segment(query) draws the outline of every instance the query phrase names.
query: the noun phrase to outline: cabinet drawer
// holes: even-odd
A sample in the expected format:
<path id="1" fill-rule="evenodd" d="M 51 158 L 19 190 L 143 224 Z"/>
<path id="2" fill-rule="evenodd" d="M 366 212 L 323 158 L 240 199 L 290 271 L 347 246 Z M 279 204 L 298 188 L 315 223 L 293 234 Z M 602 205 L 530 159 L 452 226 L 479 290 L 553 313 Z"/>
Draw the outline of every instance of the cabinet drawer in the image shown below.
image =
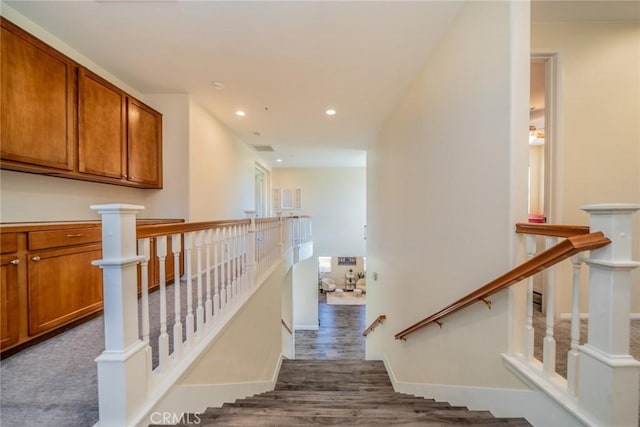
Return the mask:
<path id="1" fill-rule="evenodd" d="M 36 250 L 48 248 L 60 247 L 78 245 L 101 242 L 101 227 L 93 227 L 91 228 L 84 228 L 46 231 L 30 232 L 28 240 L 29 250 Z"/>
<path id="2" fill-rule="evenodd" d="M 10 253 L 17 252 L 18 248 L 17 240 L 17 233 L 2 233 L 0 239 L 0 253 L 4 254 L 5 253 Z"/>

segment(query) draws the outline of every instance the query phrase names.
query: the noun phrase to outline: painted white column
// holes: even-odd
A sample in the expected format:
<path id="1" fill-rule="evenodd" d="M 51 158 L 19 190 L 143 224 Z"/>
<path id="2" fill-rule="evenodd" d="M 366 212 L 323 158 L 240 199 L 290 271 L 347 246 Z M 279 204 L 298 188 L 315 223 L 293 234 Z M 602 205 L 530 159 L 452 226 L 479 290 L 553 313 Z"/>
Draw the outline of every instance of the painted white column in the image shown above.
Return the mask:
<path id="1" fill-rule="evenodd" d="M 583 261 L 589 265 L 589 319 L 588 342 L 580 347 L 580 359 L 578 389 L 578 406 L 591 417 L 595 425 L 604 426 L 637 426 L 640 376 L 640 363 L 629 355 L 630 303 L 631 271 L 640 265 L 640 262 L 631 260 L 632 238 L 632 214 L 640 209 L 640 204 L 608 204 L 606 205 L 591 205 L 580 207 L 590 214 L 590 228 L 592 232 L 601 231 L 613 242 L 601 248 L 591 251 L 590 256 Z"/>
<path id="2" fill-rule="evenodd" d="M 90 206 L 102 216 L 102 249 L 103 259 L 92 262 L 103 270 L 104 315 L 105 335 L 105 351 L 96 359 L 98 375 L 99 407 L 99 418 L 101 427 L 130 425 L 135 415 L 145 402 L 148 382 L 147 375 L 150 369 L 147 365 L 146 344 L 139 337 L 138 322 L 137 272 L 136 265 L 145 257 L 136 255 L 136 213 L 144 209 L 144 206 L 117 204 Z"/>

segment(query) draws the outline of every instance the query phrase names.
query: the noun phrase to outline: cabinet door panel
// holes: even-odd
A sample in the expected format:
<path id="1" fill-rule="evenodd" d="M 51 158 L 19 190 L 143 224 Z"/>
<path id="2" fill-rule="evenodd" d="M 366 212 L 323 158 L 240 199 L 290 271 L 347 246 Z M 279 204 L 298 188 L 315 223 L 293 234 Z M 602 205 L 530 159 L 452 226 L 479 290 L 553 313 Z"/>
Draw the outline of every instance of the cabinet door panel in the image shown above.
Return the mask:
<path id="1" fill-rule="evenodd" d="M 99 268 L 91 265 L 91 261 L 101 259 L 101 250 L 99 246 L 89 246 L 87 247 L 45 251 L 39 253 L 31 252 L 29 256 L 28 267 L 28 296 L 29 330 L 30 335 L 43 332 L 97 310 L 102 307 L 102 274 Z"/>
<path id="2" fill-rule="evenodd" d="M 117 88 L 84 68 L 79 70 L 79 108 L 78 112 L 79 140 L 79 172 L 121 179 L 124 175 L 126 165 L 125 160 L 126 138 L 125 133 L 126 109 L 125 94 Z"/>
<path id="3" fill-rule="evenodd" d="M 18 281 L 18 266 L 11 262 L 19 259 L 14 255 L 5 255 L 0 258 L 0 350 L 17 343 L 19 336 L 19 325 L 20 319 Z"/>
<path id="4" fill-rule="evenodd" d="M 32 165 L 63 170 L 73 170 L 75 80 L 75 66 L 70 60 L 3 20 L 2 23 L 1 44 L 1 153 L 2 159 Z"/>
<path id="5" fill-rule="evenodd" d="M 128 180 L 158 188 L 162 187 L 162 128 L 162 118 L 160 114 L 133 99 L 128 98 Z"/>

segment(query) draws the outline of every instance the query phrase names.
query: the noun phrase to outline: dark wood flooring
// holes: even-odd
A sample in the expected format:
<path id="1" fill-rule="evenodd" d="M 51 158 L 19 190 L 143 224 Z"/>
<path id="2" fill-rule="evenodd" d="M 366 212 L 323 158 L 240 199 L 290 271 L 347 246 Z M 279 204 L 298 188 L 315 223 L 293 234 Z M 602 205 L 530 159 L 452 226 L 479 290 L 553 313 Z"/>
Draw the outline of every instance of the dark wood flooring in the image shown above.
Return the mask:
<path id="1" fill-rule="evenodd" d="M 365 305 L 327 305 L 325 294 L 319 294 L 319 331 L 295 331 L 295 359 L 314 360 L 365 360 L 365 339 L 361 334 L 366 328 Z"/>

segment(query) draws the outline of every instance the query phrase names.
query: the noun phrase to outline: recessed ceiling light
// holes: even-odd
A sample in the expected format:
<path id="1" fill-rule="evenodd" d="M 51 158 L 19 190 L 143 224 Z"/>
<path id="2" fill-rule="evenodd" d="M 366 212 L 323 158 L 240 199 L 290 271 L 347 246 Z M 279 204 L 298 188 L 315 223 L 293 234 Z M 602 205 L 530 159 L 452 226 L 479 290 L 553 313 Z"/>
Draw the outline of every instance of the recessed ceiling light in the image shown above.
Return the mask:
<path id="1" fill-rule="evenodd" d="M 327 109 L 326 112 L 327 115 L 332 116 L 336 114 L 337 113 L 335 109 Z"/>
<path id="2" fill-rule="evenodd" d="M 282 161 L 282 159 L 277 159 L 276 162 L 281 163 Z"/>
<path id="3" fill-rule="evenodd" d="M 242 110 L 237 110 L 235 113 L 237 116 L 242 117 L 246 116 L 246 112 Z"/>
<path id="4" fill-rule="evenodd" d="M 215 81 L 216 82 L 212 82 L 212 86 L 217 90 L 222 90 L 224 89 L 224 85 L 222 83 Z"/>

